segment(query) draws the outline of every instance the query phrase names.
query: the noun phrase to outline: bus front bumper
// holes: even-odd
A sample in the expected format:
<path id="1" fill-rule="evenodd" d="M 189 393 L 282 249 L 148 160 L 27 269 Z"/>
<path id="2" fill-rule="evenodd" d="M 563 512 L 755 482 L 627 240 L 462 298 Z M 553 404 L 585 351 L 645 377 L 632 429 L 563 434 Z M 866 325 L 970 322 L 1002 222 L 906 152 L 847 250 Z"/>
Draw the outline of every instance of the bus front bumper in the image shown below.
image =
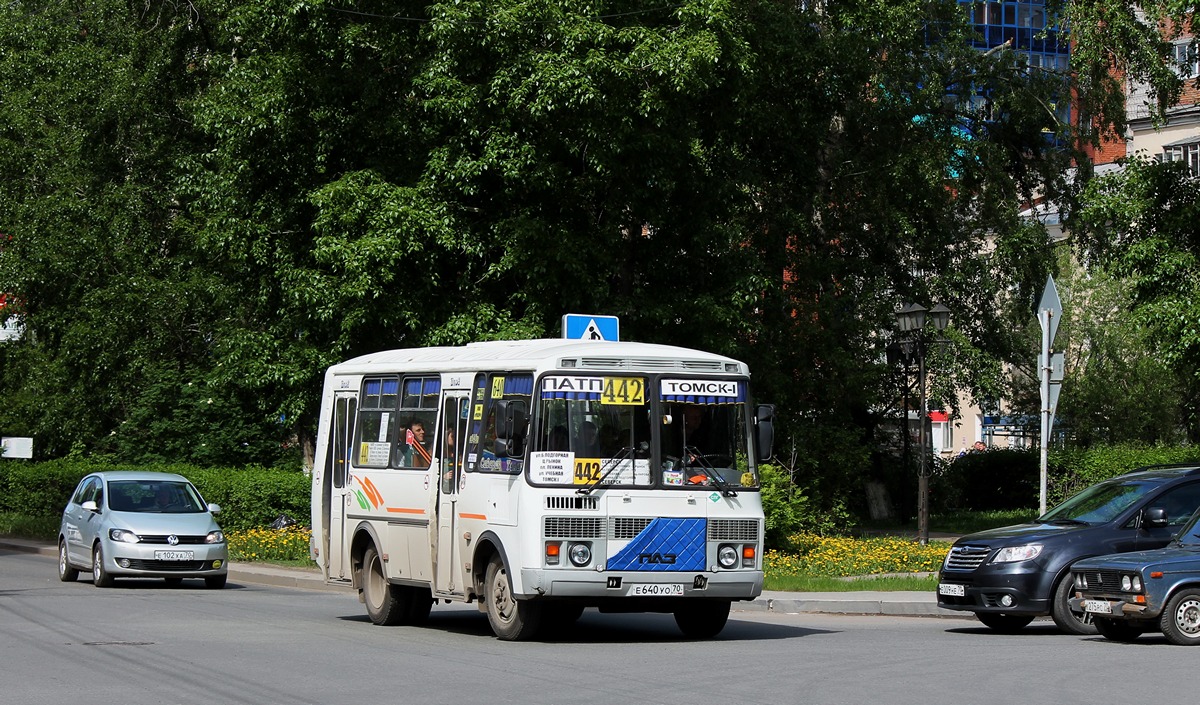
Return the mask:
<path id="1" fill-rule="evenodd" d="M 716 572 L 641 572 L 634 571 L 602 572 L 582 570 L 521 569 L 522 587 L 514 586 L 522 598 L 544 597 L 561 598 L 716 598 L 736 600 L 750 600 L 760 596 L 763 588 L 763 572 L 755 570 L 736 570 Z"/>

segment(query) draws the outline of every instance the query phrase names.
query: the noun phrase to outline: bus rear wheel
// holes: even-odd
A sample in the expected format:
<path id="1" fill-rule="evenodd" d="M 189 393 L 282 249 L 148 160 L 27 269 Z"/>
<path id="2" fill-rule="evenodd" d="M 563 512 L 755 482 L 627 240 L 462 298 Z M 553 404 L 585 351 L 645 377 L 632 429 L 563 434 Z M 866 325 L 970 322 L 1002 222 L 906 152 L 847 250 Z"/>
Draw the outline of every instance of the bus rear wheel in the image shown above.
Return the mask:
<path id="1" fill-rule="evenodd" d="M 410 622 L 413 616 L 412 591 L 407 588 L 389 583 L 385 575 L 382 559 L 374 546 L 367 548 L 363 558 L 361 581 L 363 597 L 368 615 L 374 624 L 382 626 L 393 626 Z"/>
<path id="2" fill-rule="evenodd" d="M 540 630 L 543 614 L 543 605 L 532 601 L 516 599 L 512 592 L 511 583 L 506 569 L 501 558 L 496 555 L 489 564 L 485 576 L 485 595 L 487 614 L 490 626 L 499 639 L 511 641 L 520 641 L 532 638 Z"/>
<path id="3" fill-rule="evenodd" d="M 731 606 L 731 602 L 727 600 L 704 600 L 682 607 L 673 613 L 678 627 L 686 637 L 699 639 L 712 638 L 722 631 L 727 622 Z"/>

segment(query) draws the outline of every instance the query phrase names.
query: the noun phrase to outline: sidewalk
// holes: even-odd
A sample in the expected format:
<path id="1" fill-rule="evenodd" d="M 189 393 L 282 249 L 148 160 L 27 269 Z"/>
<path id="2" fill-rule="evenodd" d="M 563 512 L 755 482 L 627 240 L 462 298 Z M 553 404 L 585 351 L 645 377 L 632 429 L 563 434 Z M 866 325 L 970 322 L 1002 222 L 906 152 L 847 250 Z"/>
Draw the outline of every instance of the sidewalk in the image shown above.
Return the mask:
<path id="1" fill-rule="evenodd" d="M 938 609 L 933 591 L 924 592 L 853 591 L 847 592 L 796 593 L 792 592 L 765 592 L 753 601 L 734 604 L 734 609 L 751 612 L 813 613 L 860 615 L 898 615 L 909 616 L 972 617 L 970 613 Z M 228 579 L 232 582 L 310 589 L 350 594 L 350 588 L 326 584 L 316 570 L 275 566 L 263 564 L 230 562 Z M 0 549 L 37 554 L 55 558 L 57 554 L 56 546 L 34 541 L 0 537 Z"/>

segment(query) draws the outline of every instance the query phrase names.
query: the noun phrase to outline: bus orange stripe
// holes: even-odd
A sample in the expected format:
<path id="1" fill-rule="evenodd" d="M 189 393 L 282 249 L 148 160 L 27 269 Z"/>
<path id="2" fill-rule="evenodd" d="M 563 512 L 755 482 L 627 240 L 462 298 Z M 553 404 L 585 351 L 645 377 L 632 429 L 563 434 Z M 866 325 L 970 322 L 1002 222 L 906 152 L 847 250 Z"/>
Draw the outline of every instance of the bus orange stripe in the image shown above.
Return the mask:
<path id="1" fill-rule="evenodd" d="M 423 514 L 424 514 L 424 509 L 414 508 L 386 507 L 387 511 L 391 513 Z"/>
<path id="2" fill-rule="evenodd" d="M 459 517 L 463 519 L 472 519 L 485 520 L 487 519 L 486 515 L 479 514 L 465 513 L 460 513 Z"/>

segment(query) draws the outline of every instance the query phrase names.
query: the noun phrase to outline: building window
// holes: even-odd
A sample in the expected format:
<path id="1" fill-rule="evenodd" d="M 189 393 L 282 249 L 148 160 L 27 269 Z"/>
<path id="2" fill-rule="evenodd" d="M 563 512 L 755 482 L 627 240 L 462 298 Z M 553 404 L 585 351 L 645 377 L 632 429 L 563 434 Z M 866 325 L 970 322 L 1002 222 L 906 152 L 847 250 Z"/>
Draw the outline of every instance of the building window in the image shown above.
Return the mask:
<path id="1" fill-rule="evenodd" d="M 1200 74 L 1200 63 L 1196 46 L 1192 38 L 1176 41 L 1172 46 L 1171 57 L 1174 69 L 1181 77 L 1193 77 Z"/>
<path id="2" fill-rule="evenodd" d="M 1163 147 L 1162 162 L 1184 162 L 1193 176 L 1200 176 L 1200 141 L 1187 143 L 1167 145 Z"/>

